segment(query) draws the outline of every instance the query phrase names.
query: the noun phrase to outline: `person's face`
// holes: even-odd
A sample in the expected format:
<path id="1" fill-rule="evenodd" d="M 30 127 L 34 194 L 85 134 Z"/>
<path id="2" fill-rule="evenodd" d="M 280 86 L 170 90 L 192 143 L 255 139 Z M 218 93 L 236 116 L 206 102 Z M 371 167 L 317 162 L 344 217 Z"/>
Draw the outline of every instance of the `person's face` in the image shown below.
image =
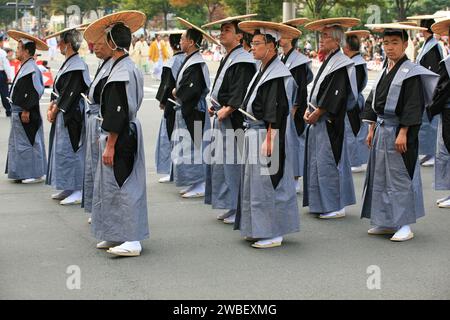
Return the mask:
<path id="1" fill-rule="evenodd" d="M 351 53 L 351 51 L 348 45 L 347 45 L 343 47 L 343 51 L 345 55 L 349 56 Z"/>
<path id="2" fill-rule="evenodd" d="M 255 35 L 253 38 L 251 45 L 252 49 L 253 57 L 257 60 L 262 60 L 268 56 L 269 51 L 273 48 L 273 44 L 272 43 L 266 44 L 266 40 L 264 35 Z"/>
<path id="3" fill-rule="evenodd" d="M 106 37 L 102 37 L 102 38 L 95 42 L 93 48 L 94 48 L 94 52 L 97 58 L 104 60 L 105 59 L 112 56 L 113 52 L 109 47 L 106 42 Z"/>
<path id="4" fill-rule="evenodd" d="M 286 49 L 290 48 L 291 47 L 292 39 L 286 39 L 282 38 L 281 40 L 280 38 L 279 44 L 281 48 Z"/>
<path id="5" fill-rule="evenodd" d="M 221 26 L 221 31 L 219 39 L 221 44 L 226 47 L 228 47 L 236 43 L 236 42 L 239 43 L 242 38 L 242 34 L 237 34 L 234 25 L 230 23 Z"/>
<path id="6" fill-rule="evenodd" d="M 27 53 L 24 49 L 22 41 L 19 41 L 18 44 L 16 54 L 16 58 L 21 62 L 25 60 L 25 57 Z"/>
<path id="7" fill-rule="evenodd" d="M 63 55 L 65 55 L 68 47 L 68 46 L 69 45 L 64 42 L 62 37 L 60 37 L 59 39 L 58 46 L 59 44 L 60 53 Z"/>
<path id="8" fill-rule="evenodd" d="M 159 42 L 161 39 L 161 35 L 157 34 L 159 35 L 156 35 L 156 40 Z"/>
<path id="9" fill-rule="evenodd" d="M 395 36 L 385 36 L 383 40 L 383 44 L 386 55 L 390 60 L 394 60 L 395 61 L 401 58 L 404 54 L 408 46 L 408 41 L 403 41 L 402 37 L 398 35 L 393 35 Z"/>
<path id="10" fill-rule="evenodd" d="M 332 34 L 333 28 L 324 28 L 320 34 L 319 41 L 319 51 L 320 51 L 326 54 L 338 48 L 339 47 L 339 43 L 334 39 L 333 40 Z"/>
<path id="11" fill-rule="evenodd" d="M 191 40 L 187 38 L 187 32 L 183 32 L 183 33 L 180 40 L 180 47 L 183 52 L 187 52 L 191 46 L 192 47 L 194 45 L 194 41 Z"/>

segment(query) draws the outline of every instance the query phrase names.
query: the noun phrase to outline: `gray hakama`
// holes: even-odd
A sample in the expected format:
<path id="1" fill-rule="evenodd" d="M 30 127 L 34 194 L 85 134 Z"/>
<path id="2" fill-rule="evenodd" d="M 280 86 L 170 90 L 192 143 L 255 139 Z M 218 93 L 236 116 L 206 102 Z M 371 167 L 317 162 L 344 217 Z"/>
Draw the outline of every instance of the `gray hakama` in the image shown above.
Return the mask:
<path id="1" fill-rule="evenodd" d="M 334 124 L 327 111 L 314 125 L 309 125 L 307 129 L 304 184 L 303 207 L 309 206 L 310 213 L 327 213 L 337 211 L 356 203 L 354 188 L 350 164 L 348 157 L 347 146 L 345 142 L 345 131 L 344 124 Z M 335 99 L 339 98 L 340 110 L 336 111 L 344 117 L 347 111 L 354 106 L 358 97 L 354 62 L 338 50 L 325 61 L 326 65 L 316 77 L 313 89 L 308 100 L 315 106 L 325 108 L 324 99 L 332 99 L 329 95 L 334 95 Z M 343 138 L 336 143 L 341 151 L 340 157 L 336 158 L 328 131 L 328 124 L 333 126 L 332 130 L 337 131 L 342 130 Z M 349 87 L 341 88 L 333 92 L 327 91 L 318 99 L 319 90 L 328 75 L 331 80 L 327 87 L 338 86 L 344 86 L 346 79 Z M 337 72 L 342 69 L 343 79 L 336 80 L 333 73 Z M 344 83 L 332 83 L 338 81 Z M 341 90 L 347 92 L 339 92 Z"/>
<path id="2" fill-rule="evenodd" d="M 236 128 L 233 125 L 231 117 L 235 115 L 234 114 L 220 122 L 217 117 L 213 117 L 212 135 L 209 147 L 210 152 L 205 152 L 205 155 L 208 159 L 206 166 L 205 199 L 205 204 L 211 204 L 213 209 L 224 209 L 237 210 L 240 179 L 241 166 L 237 160 L 241 158 L 242 152 L 242 147 L 238 148 L 238 144 L 243 142 L 230 137 L 234 134 Z M 213 86 L 211 94 L 211 103 L 215 111 L 221 110 L 222 106 L 217 104 L 218 102 L 227 106 L 240 107 L 248 85 L 256 71 L 253 56 L 240 46 L 229 53 L 220 69 Z M 233 71 L 233 66 L 239 70 L 235 70 L 236 76 L 230 79 L 240 87 L 234 87 L 234 92 L 226 92 L 226 102 L 222 102 L 220 98 L 222 94 L 221 90 L 227 70 Z M 224 86 L 228 89 L 227 82 Z M 239 113 L 234 116 L 240 116 Z"/>
<path id="3" fill-rule="evenodd" d="M 157 174 L 170 174 L 172 169 L 172 161 L 171 157 L 172 147 L 171 138 L 168 134 L 166 114 L 165 111 L 161 119 L 157 141 L 155 151 L 155 156 L 156 170 Z M 185 54 L 177 54 L 167 61 L 167 62 L 163 68 L 163 71 L 161 86 L 164 86 L 163 91 L 168 91 L 170 86 L 168 82 L 166 78 L 165 80 L 164 73 L 165 72 L 170 72 L 173 79 L 176 79 L 178 73 L 183 62 L 186 57 Z M 168 101 L 164 101 L 166 108 L 173 108 L 173 104 Z M 164 92 L 163 95 L 171 95 L 171 92 Z M 160 99 L 167 100 L 161 97 Z M 165 68 L 169 69 L 166 71 Z"/>
<path id="4" fill-rule="evenodd" d="M 99 119 L 100 105 L 100 94 L 107 79 L 112 65 L 112 58 L 110 58 L 102 64 L 89 88 L 88 97 L 89 101 L 93 104 L 89 104 L 86 100 L 85 117 L 85 152 L 84 175 L 83 198 L 82 206 L 89 214 L 92 210 L 92 202 L 95 174 L 98 165 L 99 155 L 99 148 L 100 126 L 101 124 Z"/>
<path id="5" fill-rule="evenodd" d="M 406 59 L 399 67 L 390 86 L 386 100 L 383 114 L 377 114 L 377 124 L 370 153 L 363 194 L 363 203 L 361 217 L 371 219 L 371 225 L 389 228 L 396 228 L 414 223 L 419 218 L 425 216 L 419 163 L 416 157 L 414 172 L 411 178 L 402 156 L 395 148 L 395 142 L 400 121 L 396 111 L 402 86 L 405 80 L 420 75 L 423 91 L 423 96 L 425 104 L 431 101 L 432 93 L 437 83 L 437 75 L 420 66 Z M 375 112 L 375 104 L 377 88 L 385 69 L 383 69 L 372 91 L 373 96 L 371 107 Z"/>
<path id="6" fill-rule="evenodd" d="M 302 177 L 304 169 L 305 143 L 305 131 L 299 135 L 292 113 L 290 111 L 288 118 L 286 136 L 288 148 L 290 149 L 291 161 L 293 168 L 294 177 Z M 313 79 L 313 74 L 311 70 L 311 60 L 294 49 L 289 55 L 285 63 L 286 66 L 292 73 L 294 69 L 306 64 L 306 84 L 309 84 Z M 293 107 L 295 106 L 299 108 L 297 112 L 302 112 L 304 106 L 296 105 L 297 98 L 299 94 L 298 89 L 302 84 L 297 82 L 298 80 L 293 73 L 294 78 L 292 91 L 293 95 L 292 99 L 293 103 Z"/>
<path id="7" fill-rule="evenodd" d="M 279 154 L 280 158 L 279 165 L 283 169 L 281 178 L 275 187 L 272 181 L 272 175 L 268 169 L 267 164 L 268 158 L 261 156 L 261 146 L 266 136 L 267 130 L 265 120 L 254 121 L 247 118 L 247 128 L 245 132 L 243 154 L 243 169 L 241 175 L 240 201 L 237 212 L 235 224 L 235 229 L 240 230 L 242 237 L 261 238 L 272 238 L 299 231 L 300 219 L 291 161 L 290 150 L 286 147 L 284 156 Z M 258 93 L 258 89 L 270 81 L 282 81 L 284 85 L 282 92 L 261 92 L 258 94 L 278 95 L 270 98 L 280 102 L 285 100 L 287 104 L 286 109 L 286 114 L 282 116 L 282 126 L 286 127 L 288 113 L 292 103 L 293 78 L 289 70 L 277 57 L 266 68 L 262 74 L 255 75 L 250 85 L 244 102 L 245 110 L 255 116 L 254 104 Z M 278 129 L 277 136 L 286 143 L 286 134 Z M 267 112 L 281 112 L 280 106 L 271 105 L 267 108 L 275 108 Z M 278 145 L 274 145 L 274 152 L 272 160 L 277 158 L 277 150 L 282 142 L 280 140 Z"/>
<path id="8" fill-rule="evenodd" d="M 450 176 L 449 129 L 450 101 L 449 95 L 450 89 L 450 56 L 449 56 L 441 62 L 439 72 L 441 76 L 438 86 L 434 94 L 433 101 L 428 108 L 432 115 L 439 114 L 439 121 L 437 139 L 437 147 L 435 161 L 434 186 L 435 190 L 450 190 Z"/>
<path id="9" fill-rule="evenodd" d="M 82 190 L 83 186 L 85 150 L 85 145 L 80 138 L 76 152 L 73 145 L 72 145 L 68 128 L 64 118 L 65 114 L 62 110 L 57 114 L 55 122 L 52 125 L 49 142 L 49 156 L 47 178 L 46 183 L 58 190 Z M 88 88 L 90 84 L 89 72 L 88 65 L 76 54 L 67 59 L 55 77 L 53 91 L 61 97 L 56 99 L 52 94 L 52 100 L 57 100 L 57 106 L 64 92 L 59 92 L 58 88 L 65 85 L 58 83 L 63 76 L 76 71 L 82 71 L 82 83 L 70 84 L 79 88 L 76 89 L 84 88 Z M 75 97 L 76 93 L 72 92 L 67 96 L 71 99 L 74 99 L 74 105 L 69 107 L 77 109 L 69 112 L 76 112 L 82 119 L 84 114 L 84 101 L 79 94 Z"/>
<path id="10" fill-rule="evenodd" d="M 437 129 L 439 121 L 437 117 L 430 120 L 427 115 L 425 110 L 423 114 L 422 124 L 419 133 L 419 154 L 424 155 L 435 155 L 436 151 L 436 144 L 430 141 L 436 141 L 437 137 Z M 416 59 L 416 63 L 428 68 L 424 63 L 427 57 L 428 53 L 437 48 L 440 56 L 435 63 L 436 64 L 443 59 L 443 53 L 438 41 L 433 36 L 427 41 L 426 41 Z M 430 70 L 434 72 L 437 72 L 437 70 Z"/>
<path id="11" fill-rule="evenodd" d="M 140 241 L 149 237 L 149 232 L 147 210 L 145 158 L 142 129 L 139 121 L 136 117 L 143 99 L 143 76 L 132 61 L 129 56 L 125 56 L 111 68 L 111 72 L 102 92 L 112 83 L 124 83 L 128 108 L 128 124 L 125 132 L 134 131 L 137 141 L 137 147 L 131 172 L 124 182 L 122 186 L 118 185 L 113 167 L 107 166 L 102 162 L 102 156 L 105 149 L 108 133 L 102 129 L 99 141 L 100 150 L 94 188 L 92 215 L 92 232 L 97 239 L 116 242 L 133 241 Z M 100 114 L 105 118 L 106 114 L 102 114 L 103 106 L 101 102 Z M 102 102 L 104 98 L 104 94 L 102 94 Z"/>
<path id="12" fill-rule="evenodd" d="M 177 187 L 194 185 L 205 181 L 205 167 L 203 159 L 203 150 L 208 146 L 203 137 L 204 133 L 209 131 L 211 127 L 211 123 L 207 111 L 206 97 L 209 91 L 210 83 L 209 72 L 206 63 L 198 51 L 187 57 L 177 76 L 176 87 L 178 105 L 174 107 L 176 114 L 174 132 L 172 136 L 173 148 L 172 155 L 174 180 Z M 180 85 L 182 81 L 188 81 L 187 88 L 183 88 L 186 95 L 189 90 L 195 91 L 200 85 L 200 79 L 188 79 L 184 77 L 187 70 L 197 67 L 196 65 L 200 66 L 205 87 L 203 87 L 198 100 L 192 104 L 193 100 L 186 102 L 186 106 L 183 106 L 183 99 L 180 95 Z M 187 110 L 187 103 L 194 109 L 189 112 L 189 116 L 194 115 L 191 125 L 197 129 L 191 135 L 185 118 L 183 113 Z M 195 116 L 201 116 L 203 119 L 195 118 Z M 202 125 L 203 120 L 203 130 L 201 130 Z M 195 139 L 192 138 L 195 133 Z"/>
<path id="13" fill-rule="evenodd" d="M 367 163 L 369 154 L 369 150 L 366 141 L 367 136 L 368 132 L 368 123 L 362 122 L 358 133 L 355 137 L 353 130 L 348 117 L 345 118 L 346 142 L 348 150 L 349 159 L 351 167 L 357 167 Z M 357 104 L 354 108 L 359 108 L 360 112 L 364 109 L 365 99 L 363 95 L 363 91 L 368 83 L 368 77 L 367 64 L 360 54 L 359 54 L 351 58 L 355 63 L 355 70 L 358 66 L 362 66 L 364 71 L 364 79 L 362 80 L 361 87 L 358 82 L 358 97 Z"/>
<path id="14" fill-rule="evenodd" d="M 6 172 L 9 179 L 20 180 L 34 178 L 39 178 L 45 175 L 47 168 L 47 162 L 45 150 L 43 127 L 39 107 L 39 101 L 44 92 L 44 85 L 42 75 L 34 60 L 31 58 L 23 64 L 15 77 L 10 93 L 12 101 L 11 106 L 11 128 L 9 138 Z M 20 114 L 24 111 L 29 111 L 36 114 L 35 118 L 30 114 L 30 125 L 38 127 L 37 131 L 32 133 L 33 144 L 25 129 L 26 125 L 21 122 Z M 35 88 L 21 88 L 22 85 L 32 86 Z"/>

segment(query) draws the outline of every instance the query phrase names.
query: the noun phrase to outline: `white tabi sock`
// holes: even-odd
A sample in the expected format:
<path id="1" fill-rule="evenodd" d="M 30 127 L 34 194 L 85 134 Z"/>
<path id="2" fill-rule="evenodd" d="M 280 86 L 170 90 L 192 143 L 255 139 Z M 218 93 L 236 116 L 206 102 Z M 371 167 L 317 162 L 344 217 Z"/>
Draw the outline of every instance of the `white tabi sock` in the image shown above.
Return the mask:
<path id="1" fill-rule="evenodd" d="M 409 225 L 404 225 L 406 226 L 402 226 L 394 235 L 393 238 L 397 238 L 401 239 L 405 238 L 411 233 L 412 233 L 411 229 Z"/>
<path id="2" fill-rule="evenodd" d="M 283 241 L 283 237 L 281 236 L 278 237 L 267 239 L 260 240 L 255 243 L 255 244 L 260 245 L 268 245 L 272 243 L 281 243 Z"/>

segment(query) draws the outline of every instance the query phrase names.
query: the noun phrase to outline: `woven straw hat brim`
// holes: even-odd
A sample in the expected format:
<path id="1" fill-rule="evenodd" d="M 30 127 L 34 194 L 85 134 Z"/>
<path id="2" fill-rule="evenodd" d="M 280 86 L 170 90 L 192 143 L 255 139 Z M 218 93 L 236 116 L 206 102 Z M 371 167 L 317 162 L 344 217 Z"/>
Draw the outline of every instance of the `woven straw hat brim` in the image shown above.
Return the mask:
<path id="1" fill-rule="evenodd" d="M 444 15 L 436 15 L 432 14 L 434 15 L 419 15 L 407 17 L 408 20 L 428 20 L 433 19 L 446 18 L 446 16 Z"/>
<path id="2" fill-rule="evenodd" d="M 87 24 L 83 24 L 72 27 L 66 28 L 60 31 L 50 35 L 44 38 L 45 40 L 56 37 L 64 33 L 75 29 L 79 31 L 84 31 L 89 24 L 90 23 L 85 23 Z"/>
<path id="3" fill-rule="evenodd" d="M 239 28 L 244 31 L 248 33 L 254 34 L 255 31 L 263 28 L 273 30 L 280 33 L 281 38 L 289 39 L 293 39 L 297 38 L 301 36 L 301 31 L 296 28 L 287 25 L 282 23 L 271 22 L 263 21 L 244 21 L 239 24 Z"/>
<path id="4" fill-rule="evenodd" d="M 306 18 L 294 18 L 296 19 L 292 19 L 285 21 L 281 22 L 284 24 L 290 25 L 296 27 L 301 26 L 310 21 L 310 19 Z"/>
<path id="5" fill-rule="evenodd" d="M 216 45 L 220 45 L 220 43 L 211 36 L 205 31 L 199 27 L 182 18 L 178 17 L 176 18 L 185 26 L 189 29 L 194 29 L 202 33 L 205 39 L 216 44 Z"/>
<path id="6" fill-rule="evenodd" d="M 242 20 L 257 16 L 257 15 L 255 12 L 254 14 L 250 14 L 235 16 L 229 17 L 219 20 L 208 23 L 201 26 L 201 28 L 207 28 L 216 25 L 222 25 L 222 24 L 238 20 Z"/>
<path id="7" fill-rule="evenodd" d="M 26 39 L 31 41 L 35 43 L 36 45 L 36 49 L 42 51 L 47 51 L 49 48 L 47 44 L 45 42 L 38 38 L 24 32 L 17 30 L 10 30 L 7 32 L 8 36 L 17 41 L 19 41 L 22 39 Z"/>
<path id="8" fill-rule="evenodd" d="M 417 22 L 411 21 L 400 21 L 402 22 L 398 22 L 398 23 L 412 26 L 418 26 Z"/>
<path id="9" fill-rule="evenodd" d="M 95 42 L 105 35 L 105 30 L 110 26 L 118 23 L 122 23 L 129 28 L 131 33 L 138 31 L 141 27 L 145 25 L 146 16 L 143 12 L 134 10 L 127 10 L 107 15 L 95 21 L 88 26 L 84 32 L 84 38 L 89 42 Z"/>
<path id="10" fill-rule="evenodd" d="M 359 38 L 366 38 L 370 36 L 370 31 L 366 30 L 351 30 L 353 31 L 349 31 L 345 32 L 345 35 L 348 36 L 357 36 Z"/>
<path id="11" fill-rule="evenodd" d="M 402 30 L 408 30 L 425 31 L 429 29 L 421 27 L 415 26 L 414 26 L 398 23 L 386 23 L 384 24 L 366 24 L 365 26 L 372 30 L 376 32 L 382 32 L 387 29 Z"/>
<path id="12" fill-rule="evenodd" d="M 181 34 L 185 32 L 187 30 L 178 29 L 174 29 L 176 30 L 168 30 L 156 31 L 155 34 L 164 35 Z"/>
<path id="13" fill-rule="evenodd" d="M 437 34 L 440 35 L 445 36 L 449 36 L 450 20 L 450 18 L 445 18 L 447 19 L 438 20 L 440 21 L 434 23 L 431 27 L 432 31 Z"/>
<path id="14" fill-rule="evenodd" d="M 343 28 L 350 28 L 356 26 L 360 24 L 360 19 L 354 18 L 342 17 L 338 17 L 340 18 L 330 18 L 313 21 L 305 25 L 305 28 L 312 31 L 320 31 L 326 27 L 329 26 L 340 26 Z"/>

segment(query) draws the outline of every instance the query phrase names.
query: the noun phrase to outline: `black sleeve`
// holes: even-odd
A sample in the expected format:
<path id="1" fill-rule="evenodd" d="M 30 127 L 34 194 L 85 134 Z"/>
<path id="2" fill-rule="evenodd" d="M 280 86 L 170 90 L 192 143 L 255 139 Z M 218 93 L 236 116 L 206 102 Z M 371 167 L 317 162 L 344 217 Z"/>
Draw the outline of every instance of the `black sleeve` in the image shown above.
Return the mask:
<path id="1" fill-rule="evenodd" d="M 421 59 L 420 64 L 426 68 L 427 69 L 438 74 L 439 64 L 442 59 L 442 57 L 439 50 L 439 44 L 437 44 Z"/>
<path id="2" fill-rule="evenodd" d="M 307 103 L 307 95 L 308 97 L 307 87 L 308 83 L 307 82 L 307 77 L 308 73 L 307 64 L 303 64 L 291 70 L 291 73 L 295 80 L 298 86 L 296 97 L 296 99 L 294 103 L 294 107 L 299 107 L 303 112 L 303 114 L 306 109 Z"/>
<path id="3" fill-rule="evenodd" d="M 181 100 L 183 104 L 194 101 L 196 104 L 199 100 L 206 86 L 203 73 L 200 64 L 196 64 L 189 67 L 185 70 L 176 94 L 177 98 Z"/>
<path id="4" fill-rule="evenodd" d="M 107 84 L 103 92 L 102 115 L 103 116 L 102 129 L 106 131 L 120 134 L 123 130 L 128 124 L 128 106 L 125 82 L 112 82 Z"/>
<path id="5" fill-rule="evenodd" d="M 32 76 L 33 78 L 33 73 L 31 73 L 21 78 L 16 82 L 13 94 L 12 99 L 15 105 L 19 106 L 23 109 L 27 111 L 31 111 L 33 109 L 37 106 L 39 106 L 39 102 L 40 98 L 34 86 Z"/>
<path id="6" fill-rule="evenodd" d="M 442 62 L 439 67 L 439 71 L 440 77 L 436 88 L 434 92 L 432 101 L 428 107 L 426 108 L 430 118 L 442 112 L 444 109 L 449 99 L 450 95 L 450 80 L 449 75 L 445 66 L 444 62 Z"/>
<path id="7" fill-rule="evenodd" d="M 355 67 L 356 71 L 357 84 L 357 88 L 358 92 L 360 92 L 364 90 L 363 85 L 364 85 L 364 81 L 366 77 L 366 73 L 365 70 L 364 65 L 359 65 Z"/>
<path id="8" fill-rule="evenodd" d="M 182 107 L 182 112 L 184 117 L 191 115 L 196 108 L 204 90 L 206 87 L 205 81 L 201 66 L 200 64 L 196 64 L 189 67 L 185 70 L 176 94 L 177 98 L 181 101 Z"/>
<path id="9" fill-rule="evenodd" d="M 167 104 L 168 98 L 173 98 L 172 93 L 173 88 L 175 88 L 175 80 L 172 74 L 172 73 L 171 69 L 167 67 L 163 67 L 163 69 L 161 77 L 161 82 L 156 95 L 156 99 L 165 106 Z"/>
<path id="10" fill-rule="evenodd" d="M 366 100 L 364 108 L 360 116 L 362 120 L 366 120 L 374 122 L 378 121 L 377 120 L 377 115 L 373 109 L 372 107 L 372 103 L 374 98 L 373 95 L 373 91 L 371 91 L 367 99 Z"/>
<path id="11" fill-rule="evenodd" d="M 321 95 L 321 98 L 317 106 L 325 110 L 333 116 L 337 116 L 347 107 L 347 103 L 348 93 L 350 90 L 350 86 L 347 71 L 345 67 L 339 69 L 326 77 L 330 77 L 327 86 Z"/>
<path id="12" fill-rule="evenodd" d="M 58 86 L 58 90 L 60 93 L 60 95 L 56 102 L 59 109 L 64 113 L 69 112 L 72 106 L 78 103 L 81 98 L 80 94 L 86 92 L 87 88 L 86 83 L 85 85 L 83 74 L 81 70 L 78 70 L 66 73 L 58 80 L 58 85 L 62 83 L 61 87 Z"/>
<path id="13" fill-rule="evenodd" d="M 268 81 L 258 88 L 257 94 L 252 106 L 255 117 L 265 121 L 267 127 L 271 124 L 273 129 L 281 129 L 286 118 L 289 112 L 289 106 L 284 84 L 283 78 L 278 78 Z"/>
<path id="14" fill-rule="evenodd" d="M 229 68 L 226 72 L 221 88 L 219 91 L 219 95 L 218 99 L 221 104 L 226 106 L 230 106 L 236 109 L 240 107 L 245 97 L 246 92 L 249 85 L 256 71 L 255 66 L 249 63 L 237 63 Z M 224 89 L 222 92 L 222 88 Z"/>
<path id="15" fill-rule="evenodd" d="M 420 76 L 415 76 L 405 80 L 402 85 L 400 93 L 399 100 L 396 107 L 396 114 L 399 118 L 400 123 L 400 127 L 408 127 L 416 125 L 420 125 L 422 122 L 422 118 L 424 105 L 423 90 L 422 84 Z"/>

